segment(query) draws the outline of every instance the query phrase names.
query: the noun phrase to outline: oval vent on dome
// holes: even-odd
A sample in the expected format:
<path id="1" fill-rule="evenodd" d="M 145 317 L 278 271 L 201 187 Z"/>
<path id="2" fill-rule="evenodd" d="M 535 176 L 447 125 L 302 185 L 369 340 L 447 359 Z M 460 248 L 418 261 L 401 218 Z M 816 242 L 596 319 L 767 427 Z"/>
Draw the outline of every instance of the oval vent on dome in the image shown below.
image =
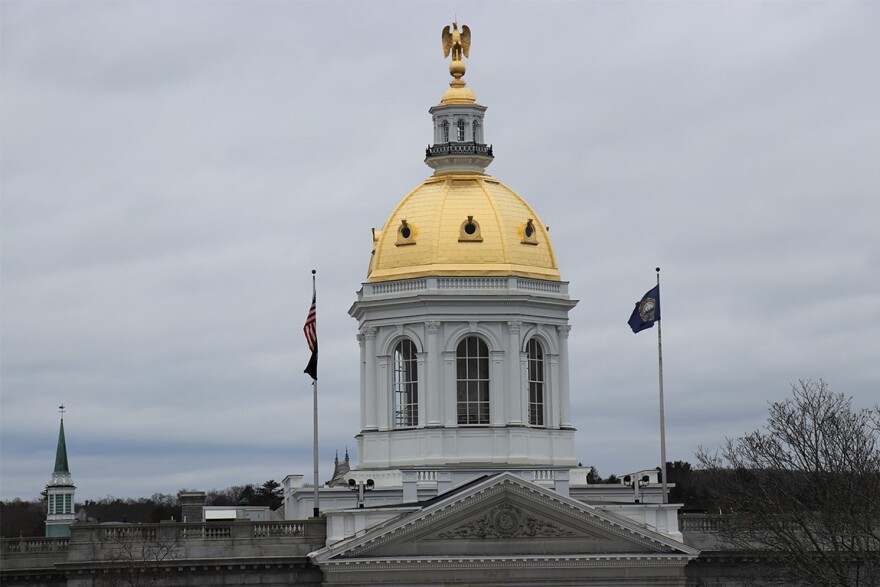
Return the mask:
<path id="1" fill-rule="evenodd" d="M 482 240 L 479 223 L 472 218 L 474 217 L 469 215 L 465 221 L 461 224 L 458 242 L 482 242 Z"/>
<path id="2" fill-rule="evenodd" d="M 522 238 L 521 243 L 531 245 L 538 245 L 537 236 L 537 231 L 533 221 L 533 219 L 528 219 L 527 223 L 521 227 L 521 232 Z"/>
<path id="3" fill-rule="evenodd" d="M 396 246 L 412 245 L 416 244 L 415 238 L 415 232 L 412 226 L 407 223 L 408 220 L 402 219 L 401 224 L 398 230 L 397 237 Z"/>

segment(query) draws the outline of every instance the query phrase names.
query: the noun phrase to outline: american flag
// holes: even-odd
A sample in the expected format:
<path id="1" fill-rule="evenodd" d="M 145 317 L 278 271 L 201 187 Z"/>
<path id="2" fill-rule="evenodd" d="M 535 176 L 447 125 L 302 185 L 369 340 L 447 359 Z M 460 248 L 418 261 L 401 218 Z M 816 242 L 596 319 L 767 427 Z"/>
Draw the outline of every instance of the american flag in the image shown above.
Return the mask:
<path id="1" fill-rule="evenodd" d="M 316 292 L 313 280 L 313 296 L 311 305 L 303 329 L 305 337 L 311 353 L 311 357 L 306 368 L 303 372 L 309 374 L 313 380 L 317 380 L 318 345 L 316 327 Z"/>

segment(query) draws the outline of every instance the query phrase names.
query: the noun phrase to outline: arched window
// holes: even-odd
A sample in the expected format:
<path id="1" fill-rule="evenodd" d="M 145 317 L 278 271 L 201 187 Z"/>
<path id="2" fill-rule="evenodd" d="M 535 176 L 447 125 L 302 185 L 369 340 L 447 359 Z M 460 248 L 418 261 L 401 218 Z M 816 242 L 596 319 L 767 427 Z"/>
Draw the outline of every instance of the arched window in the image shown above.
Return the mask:
<path id="1" fill-rule="evenodd" d="M 450 143 L 450 126 L 448 121 L 444 120 L 442 123 L 443 143 Z"/>
<path id="2" fill-rule="evenodd" d="M 544 354 L 542 346 L 538 340 L 531 338 L 527 345 L 528 369 L 529 399 L 529 425 L 544 426 Z"/>
<path id="3" fill-rule="evenodd" d="M 457 121 L 457 141 L 461 142 L 465 142 L 465 122 L 462 118 Z"/>
<path id="4" fill-rule="evenodd" d="M 394 400 L 394 427 L 410 427 L 418 425 L 418 382 L 416 348 L 411 339 L 404 339 L 396 345 L 393 354 L 393 380 L 392 384 Z"/>
<path id="5" fill-rule="evenodd" d="M 469 336 L 459 344 L 456 352 L 457 374 L 457 418 L 458 424 L 489 424 L 489 368 L 488 347 L 481 339 L 475 336 Z"/>

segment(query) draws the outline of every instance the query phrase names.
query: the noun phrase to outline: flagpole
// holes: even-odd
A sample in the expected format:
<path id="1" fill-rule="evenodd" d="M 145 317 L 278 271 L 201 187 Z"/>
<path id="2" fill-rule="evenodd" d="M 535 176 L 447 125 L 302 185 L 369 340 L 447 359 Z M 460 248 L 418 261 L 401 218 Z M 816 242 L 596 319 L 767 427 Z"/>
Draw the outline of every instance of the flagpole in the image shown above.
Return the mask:
<path id="1" fill-rule="evenodd" d="M 660 440 L 661 473 L 662 491 L 662 504 L 668 504 L 666 460 L 665 431 L 665 415 L 664 400 L 663 377 L 662 350 L 662 341 L 661 330 L 662 318 L 657 321 L 658 343 L 659 395 Z M 660 268 L 656 267 L 657 281 L 658 291 L 660 283 Z"/>
<path id="2" fill-rule="evenodd" d="M 312 380 L 313 392 L 313 456 L 314 478 L 314 498 L 313 517 L 319 517 L 319 474 L 318 451 L 318 406 L 317 377 Z M 316 270 L 312 269 L 313 285 L 313 300 L 316 300 Z"/>
<path id="3" fill-rule="evenodd" d="M 313 428 L 314 432 L 313 443 L 314 481 L 314 500 L 313 517 L 319 517 L 319 490 L 318 445 L 318 405 L 317 380 L 313 380 L 313 395 L 314 415 Z"/>

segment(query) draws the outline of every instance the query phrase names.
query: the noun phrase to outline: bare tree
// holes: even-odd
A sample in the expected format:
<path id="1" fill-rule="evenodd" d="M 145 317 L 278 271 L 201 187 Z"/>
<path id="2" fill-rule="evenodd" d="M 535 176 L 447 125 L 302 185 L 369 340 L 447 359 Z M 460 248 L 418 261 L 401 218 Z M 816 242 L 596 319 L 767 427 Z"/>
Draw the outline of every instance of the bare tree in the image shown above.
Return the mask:
<path id="1" fill-rule="evenodd" d="M 880 406 L 853 411 L 850 398 L 830 391 L 824 381 L 801 381 L 792 387 L 793 397 L 771 404 L 765 428 L 735 439 L 729 439 L 716 454 L 701 448 L 697 455 L 702 467 L 709 472 L 713 497 L 722 508 L 721 537 L 734 548 L 758 554 L 766 563 L 765 573 L 772 569 L 779 580 L 823 587 L 862 587 L 880 585 Z"/>
<path id="2" fill-rule="evenodd" d="M 108 554 L 106 559 L 109 564 L 100 579 L 99 583 L 108 587 L 150 587 L 170 584 L 170 579 L 162 576 L 170 574 L 163 571 L 163 566 L 177 559 L 180 540 L 176 528 L 171 525 L 167 528 L 160 526 L 125 525 L 103 528 L 103 536 Z"/>

